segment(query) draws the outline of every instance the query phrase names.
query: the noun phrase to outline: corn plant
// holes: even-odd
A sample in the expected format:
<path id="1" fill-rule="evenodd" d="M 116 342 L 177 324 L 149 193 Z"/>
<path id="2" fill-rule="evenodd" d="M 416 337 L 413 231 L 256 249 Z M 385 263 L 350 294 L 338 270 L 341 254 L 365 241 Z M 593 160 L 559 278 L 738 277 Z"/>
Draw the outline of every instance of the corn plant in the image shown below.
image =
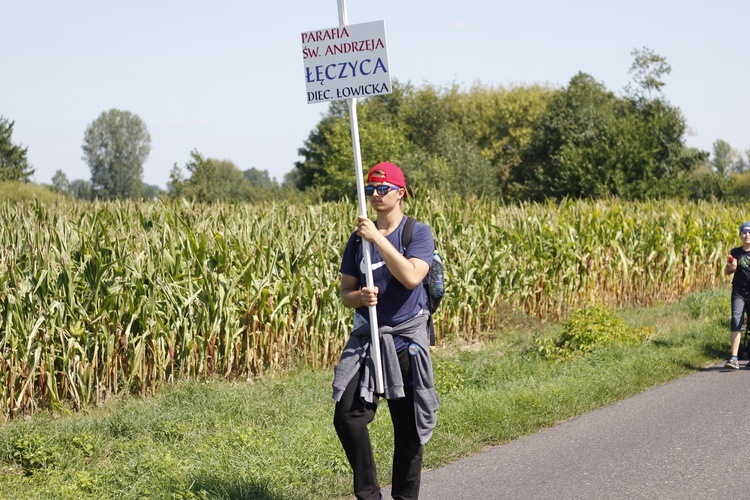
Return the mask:
<path id="1" fill-rule="evenodd" d="M 340 305 L 338 270 L 345 241 L 355 226 L 356 210 L 352 204 L 194 204 L 186 202 L 36 203 L 0 204 L 0 353 L 0 412 L 6 418 L 44 408 L 60 412 L 100 403 L 121 390 L 146 395 L 175 380 L 244 379 L 302 364 L 318 368 L 333 366 L 349 333 L 352 312 Z M 426 197 L 409 203 L 406 212 L 430 225 L 446 264 L 447 294 L 435 318 L 439 342 L 451 339 L 469 341 L 502 324 L 502 313 L 511 308 L 546 319 L 566 318 L 569 312 L 592 303 L 613 306 L 675 300 L 690 292 L 726 283 L 720 272 L 727 250 L 737 244 L 738 208 L 715 203 L 650 202 L 633 203 L 611 200 L 508 205 L 484 199 Z"/>

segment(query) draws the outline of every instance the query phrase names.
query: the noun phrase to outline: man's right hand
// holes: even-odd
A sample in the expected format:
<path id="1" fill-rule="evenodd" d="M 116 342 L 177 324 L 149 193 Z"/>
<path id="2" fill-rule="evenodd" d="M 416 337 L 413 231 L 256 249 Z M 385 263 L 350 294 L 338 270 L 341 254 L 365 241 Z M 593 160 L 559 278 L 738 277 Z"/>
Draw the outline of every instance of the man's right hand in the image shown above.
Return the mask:
<path id="1" fill-rule="evenodd" d="M 362 303 L 364 306 L 368 307 L 377 305 L 378 287 L 367 288 L 369 287 L 362 287 L 360 290 L 360 295 Z"/>

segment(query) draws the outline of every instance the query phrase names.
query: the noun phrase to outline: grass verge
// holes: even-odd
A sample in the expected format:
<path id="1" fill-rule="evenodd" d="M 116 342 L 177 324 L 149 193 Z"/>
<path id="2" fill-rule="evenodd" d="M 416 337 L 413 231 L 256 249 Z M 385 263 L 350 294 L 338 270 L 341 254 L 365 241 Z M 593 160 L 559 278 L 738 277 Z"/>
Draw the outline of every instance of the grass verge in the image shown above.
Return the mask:
<path id="1" fill-rule="evenodd" d="M 248 383 L 182 383 L 149 400 L 121 397 L 109 406 L 62 418 L 40 415 L 29 420 L 12 422 L 0 427 L 0 498 L 80 499 L 85 498 L 162 498 L 293 499 L 334 498 L 348 495 L 351 483 L 350 470 L 332 426 L 331 372 L 300 371 L 287 376 Z M 478 348 L 452 347 L 434 350 L 436 380 L 442 400 L 437 431 L 425 450 L 425 468 L 434 468 L 493 445 L 512 440 L 698 370 L 723 357 L 728 346 L 728 293 L 714 291 L 691 296 L 676 304 L 620 312 L 627 325 L 655 327 L 656 337 L 641 344 L 604 347 L 563 362 L 549 361 L 530 349 L 533 337 L 557 334 L 560 325 L 510 327 Z M 382 405 L 370 429 L 382 484 L 389 483 L 392 433 L 386 405 Z"/>

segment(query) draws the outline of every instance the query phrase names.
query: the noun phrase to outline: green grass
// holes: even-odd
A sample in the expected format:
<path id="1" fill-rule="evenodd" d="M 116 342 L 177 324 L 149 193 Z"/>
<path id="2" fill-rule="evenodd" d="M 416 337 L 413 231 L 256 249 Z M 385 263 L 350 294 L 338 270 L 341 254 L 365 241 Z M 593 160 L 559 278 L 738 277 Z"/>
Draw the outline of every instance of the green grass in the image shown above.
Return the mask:
<path id="1" fill-rule="evenodd" d="M 331 372 L 302 371 L 246 383 L 188 383 L 176 385 L 149 399 L 120 398 L 105 407 L 63 418 L 41 415 L 26 421 L 13 421 L 0 428 L 0 498 L 111 498 L 118 499 L 157 498 L 311 499 L 347 496 L 351 483 L 350 471 L 332 425 Z M 425 452 L 425 468 L 434 468 L 489 446 L 512 440 L 700 369 L 724 356 L 728 345 L 729 292 L 705 292 L 675 304 L 620 312 L 627 325 L 655 327 L 657 336 L 641 344 L 603 347 L 564 362 L 546 360 L 531 349 L 533 337 L 560 335 L 561 325 L 535 325 L 527 320 L 477 346 L 453 346 L 434 350 L 436 381 L 442 399 L 438 427 Z M 386 405 L 381 406 L 371 430 L 381 483 L 389 483 L 392 433 Z"/>

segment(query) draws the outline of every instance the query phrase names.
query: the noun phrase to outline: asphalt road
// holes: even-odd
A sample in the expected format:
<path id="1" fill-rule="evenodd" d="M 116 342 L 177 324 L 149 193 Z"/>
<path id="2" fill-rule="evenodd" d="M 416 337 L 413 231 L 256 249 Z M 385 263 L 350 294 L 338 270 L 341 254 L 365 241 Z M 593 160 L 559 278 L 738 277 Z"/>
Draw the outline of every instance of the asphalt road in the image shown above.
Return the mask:
<path id="1" fill-rule="evenodd" d="M 750 496 L 750 456 L 747 445 L 750 433 L 750 369 L 726 370 L 722 364 L 664 385 L 537 433 L 488 450 L 444 467 L 423 472 L 420 500 L 532 499 L 724 499 Z M 384 498 L 391 498 L 387 489 L 383 494 Z"/>

